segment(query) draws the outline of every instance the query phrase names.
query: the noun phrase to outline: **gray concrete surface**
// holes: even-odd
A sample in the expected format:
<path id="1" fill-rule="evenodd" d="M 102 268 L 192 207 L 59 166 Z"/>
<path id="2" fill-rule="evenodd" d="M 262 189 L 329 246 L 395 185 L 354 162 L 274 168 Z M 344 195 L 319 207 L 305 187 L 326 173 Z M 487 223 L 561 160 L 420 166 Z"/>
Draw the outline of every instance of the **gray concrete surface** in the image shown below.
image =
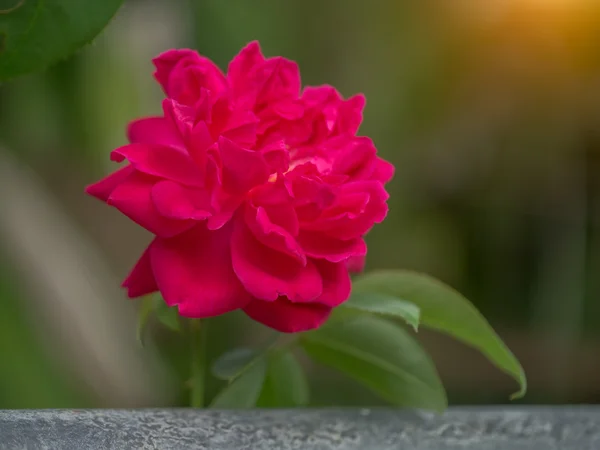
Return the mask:
<path id="1" fill-rule="evenodd" d="M 166 449 L 229 450 L 389 450 L 393 449 L 420 450 L 593 450 L 600 450 L 600 407 L 534 407 L 514 408 L 454 408 L 441 416 L 425 413 L 385 409 L 362 409 L 208 411 L 185 409 L 159 410 L 80 410 L 0 411 L 0 449 Z"/>

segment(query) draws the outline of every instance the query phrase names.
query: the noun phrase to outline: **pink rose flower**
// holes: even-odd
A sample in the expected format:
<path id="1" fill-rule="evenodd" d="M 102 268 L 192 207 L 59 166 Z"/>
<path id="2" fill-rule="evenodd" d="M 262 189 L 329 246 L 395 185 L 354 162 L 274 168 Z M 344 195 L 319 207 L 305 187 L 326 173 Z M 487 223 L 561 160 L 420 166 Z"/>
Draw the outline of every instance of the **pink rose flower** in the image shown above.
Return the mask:
<path id="1" fill-rule="evenodd" d="M 301 88 L 297 64 L 283 58 L 264 58 L 256 41 L 244 48 L 231 62 L 226 77 L 211 61 L 190 50 L 169 50 L 155 59 L 155 77 L 164 89 L 163 116 L 142 118 L 128 125 L 129 144 L 112 151 L 111 158 L 117 162 L 127 161 L 125 166 L 86 189 L 88 193 L 111 205 L 156 236 L 122 284 L 133 299 L 159 290 L 168 306 L 177 306 L 181 316 L 200 318 L 215 316 L 239 309 L 257 321 L 282 332 L 299 332 L 322 326 L 334 308 L 348 299 L 351 288 L 349 272 L 362 270 L 366 253 L 365 234 L 386 217 L 388 195 L 383 186 L 393 177 L 394 166 L 378 157 L 371 139 L 357 135 L 365 102 L 362 94 L 346 100 L 331 86 Z"/>

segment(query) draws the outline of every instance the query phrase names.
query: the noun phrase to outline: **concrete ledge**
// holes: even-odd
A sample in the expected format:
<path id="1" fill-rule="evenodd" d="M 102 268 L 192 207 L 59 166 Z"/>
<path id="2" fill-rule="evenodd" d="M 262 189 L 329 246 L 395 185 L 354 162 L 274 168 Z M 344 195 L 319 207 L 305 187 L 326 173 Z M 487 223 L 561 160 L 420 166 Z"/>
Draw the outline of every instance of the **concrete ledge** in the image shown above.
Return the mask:
<path id="1" fill-rule="evenodd" d="M 0 448 L 15 449 L 171 449 L 224 450 L 393 450 L 555 450 L 600 450 L 600 407 L 528 407 L 524 408 L 455 408 L 442 415 L 386 409 L 362 410 L 358 409 L 209 411 L 185 409 L 151 410 L 78 410 L 0 411 Z"/>

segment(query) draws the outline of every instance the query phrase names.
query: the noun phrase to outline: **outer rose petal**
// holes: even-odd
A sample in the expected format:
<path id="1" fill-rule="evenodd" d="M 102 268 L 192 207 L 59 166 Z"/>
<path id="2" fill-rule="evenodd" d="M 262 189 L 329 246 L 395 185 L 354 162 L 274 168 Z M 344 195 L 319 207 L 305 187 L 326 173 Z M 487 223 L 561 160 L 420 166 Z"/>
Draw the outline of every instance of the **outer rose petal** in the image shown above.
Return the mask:
<path id="1" fill-rule="evenodd" d="M 146 248 L 142 255 L 132 270 L 122 284 L 122 287 L 127 288 L 127 293 L 128 297 L 133 298 L 143 296 L 149 294 L 158 290 L 151 266 L 149 248 Z"/>
<path id="2" fill-rule="evenodd" d="M 389 196 L 380 182 L 369 180 L 344 184 L 338 191 L 338 197 L 335 204 L 327 210 L 316 220 L 312 223 L 304 225 L 304 228 L 320 232 L 334 238 L 349 240 L 361 237 L 369 231 L 375 223 L 380 223 L 386 217 L 388 210 L 386 201 Z"/>
<path id="3" fill-rule="evenodd" d="M 186 185 L 202 187 L 204 184 L 204 174 L 200 167 L 198 167 L 188 153 L 177 149 L 160 145 L 140 144 L 131 144 L 112 150 L 111 157 L 113 161 L 120 162 L 126 159 L 139 171 L 148 174 L 173 180 Z"/>
<path id="4" fill-rule="evenodd" d="M 365 95 L 361 94 L 358 94 L 345 101 L 343 101 L 339 107 L 337 125 L 337 129 L 338 133 L 356 134 L 363 120 L 362 112 L 366 103 Z"/>
<path id="5" fill-rule="evenodd" d="M 252 41 L 235 56 L 229 65 L 227 77 L 231 86 L 234 97 L 238 98 L 243 97 L 247 90 L 249 85 L 248 79 L 247 78 L 254 68 L 260 64 L 264 63 L 265 59 L 261 52 L 260 46 L 257 41 Z"/>
<path id="6" fill-rule="evenodd" d="M 135 171 L 114 189 L 107 201 L 108 204 L 115 207 L 131 219 L 154 234 L 164 237 L 170 237 L 178 234 L 192 227 L 195 223 L 194 221 L 182 220 L 176 220 L 164 217 L 159 214 L 151 199 L 151 189 L 157 181 L 157 179 L 142 173 Z"/>
<path id="7" fill-rule="evenodd" d="M 215 316 L 241 308 L 247 305 L 251 298 L 240 283 L 232 269 L 230 250 L 231 227 L 227 226 L 215 231 L 209 231 L 203 223 L 186 232 L 170 239 L 157 238 L 151 245 L 150 250 L 152 268 L 159 288 L 167 304 L 171 306 L 177 305 L 182 316 L 198 318 Z"/>
<path id="8" fill-rule="evenodd" d="M 260 47 L 256 41 L 247 45 L 231 62 L 228 69 L 228 79 L 232 88 L 234 97 L 240 105 L 251 108 L 255 107 L 270 107 L 270 103 L 274 103 L 287 98 L 297 98 L 300 90 L 300 78 L 298 68 L 296 63 L 281 57 L 265 59 L 261 52 Z"/>
<path id="9" fill-rule="evenodd" d="M 346 264 L 345 262 L 333 263 L 323 260 L 314 260 L 323 280 L 323 293 L 316 301 L 330 307 L 335 307 L 347 300 L 350 295 L 351 289 L 351 281 Z"/>
<path id="10" fill-rule="evenodd" d="M 365 266 L 366 260 L 365 256 L 356 256 L 348 259 L 346 262 L 347 267 L 350 273 L 359 273 L 363 271 Z"/>
<path id="11" fill-rule="evenodd" d="M 291 256 L 276 251 L 260 243 L 249 230 L 241 217 L 236 217 L 231 246 L 231 254 L 234 271 L 246 289 L 254 296 L 260 299 L 272 301 L 283 295 L 295 302 L 301 302 L 312 301 L 322 293 L 322 279 L 314 264 L 310 261 L 304 266 Z"/>
<path id="12" fill-rule="evenodd" d="M 326 321 L 330 314 L 332 309 L 324 305 L 319 304 L 293 303 L 284 297 L 279 297 L 275 302 L 267 302 L 255 299 L 248 304 L 244 309 L 245 313 L 254 320 L 280 332 L 289 333 L 293 333 L 306 331 L 320 327 Z"/>
<path id="13" fill-rule="evenodd" d="M 107 202 L 109 197 L 116 187 L 130 176 L 135 170 L 130 164 L 125 167 L 121 168 L 97 182 L 86 187 L 85 192 L 95 197 L 102 201 Z"/>
<path id="14" fill-rule="evenodd" d="M 127 133 L 128 138 L 131 143 L 154 144 L 174 147 L 184 150 L 184 145 L 181 136 L 172 122 L 163 117 L 147 117 L 141 119 L 135 120 L 129 123 Z"/>
<path id="15" fill-rule="evenodd" d="M 351 257 L 366 255 L 367 249 L 365 242 L 362 238 L 357 238 L 349 240 L 345 240 L 337 239 L 329 235 L 317 232 L 307 231 L 301 231 L 297 238 L 306 255 L 316 258 L 321 258 L 333 262 L 339 262 L 344 261 Z"/>
<path id="16" fill-rule="evenodd" d="M 167 95 L 179 101 L 192 105 L 200 90 L 204 88 L 216 94 L 227 88 L 227 82 L 225 77 L 217 66 L 207 58 L 201 56 L 195 51 L 188 49 L 168 50 L 152 60 L 157 70 L 154 75 Z"/>
<path id="17" fill-rule="evenodd" d="M 211 216 L 210 195 L 206 190 L 186 188 L 172 181 L 167 180 L 156 183 L 152 189 L 151 195 L 158 212 L 163 216 L 175 219 L 185 219 L 204 220 Z"/>
<path id="18" fill-rule="evenodd" d="M 376 164 L 374 172 L 373 178 L 383 183 L 387 183 L 393 178 L 395 170 L 394 165 L 387 161 L 377 157 L 376 160 Z"/>

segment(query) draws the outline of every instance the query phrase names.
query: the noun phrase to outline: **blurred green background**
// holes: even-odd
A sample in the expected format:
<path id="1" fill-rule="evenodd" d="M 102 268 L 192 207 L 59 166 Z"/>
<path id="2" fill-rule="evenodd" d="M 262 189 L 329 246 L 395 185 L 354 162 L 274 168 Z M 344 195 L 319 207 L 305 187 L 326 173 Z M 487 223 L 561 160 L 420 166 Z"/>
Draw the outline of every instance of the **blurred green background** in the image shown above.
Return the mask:
<path id="1" fill-rule="evenodd" d="M 26 76 L 0 88 L 0 408 L 167 406 L 185 404 L 188 365 L 186 340 L 155 323 L 150 326 L 148 344 L 143 350 L 135 340 L 136 302 L 126 301 L 118 285 L 151 237 L 116 211 L 84 195 L 83 187 L 115 168 L 107 158 L 111 149 L 125 143 L 125 125 L 133 118 L 159 112 L 162 93 L 152 78 L 151 58 L 170 47 L 194 47 L 225 69 L 228 61 L 250 40 L 259 39 L 267 56 L 283 55 L 300 63 L 304 84 L 332 84 L 347 96 L 364 91 L 368 101 L 361 133 L 373 138 L 382 156 L 396 164 L 388 219 L 368 236 L 369 252 L 367 268 L 409 268 L 430 273 L 465 293 L 482 311 L 524 365 L 531 385 L 525 403 L 592 403 L 600 401 L 600 51 L 600 4 L 584 0 L 465 0 L 373 1 L 128 0 L 109 26 L 92 45 L 44 73 Z M 420 332 L 418 337 L 433 356 L 452 403 L 506 403 L 515 386 L 474 351 L 437 335 Z M 348 380 L 306 362 L 311 378 L 313 405 L 375 405 L 381 402 Z M 269 332 L 236 313 L 212 321 L 210 357 L 235 344 L 251 345 L 268 339 Z M 210 396 L 221 386 L 215 381 L 208 387 Z"/>

